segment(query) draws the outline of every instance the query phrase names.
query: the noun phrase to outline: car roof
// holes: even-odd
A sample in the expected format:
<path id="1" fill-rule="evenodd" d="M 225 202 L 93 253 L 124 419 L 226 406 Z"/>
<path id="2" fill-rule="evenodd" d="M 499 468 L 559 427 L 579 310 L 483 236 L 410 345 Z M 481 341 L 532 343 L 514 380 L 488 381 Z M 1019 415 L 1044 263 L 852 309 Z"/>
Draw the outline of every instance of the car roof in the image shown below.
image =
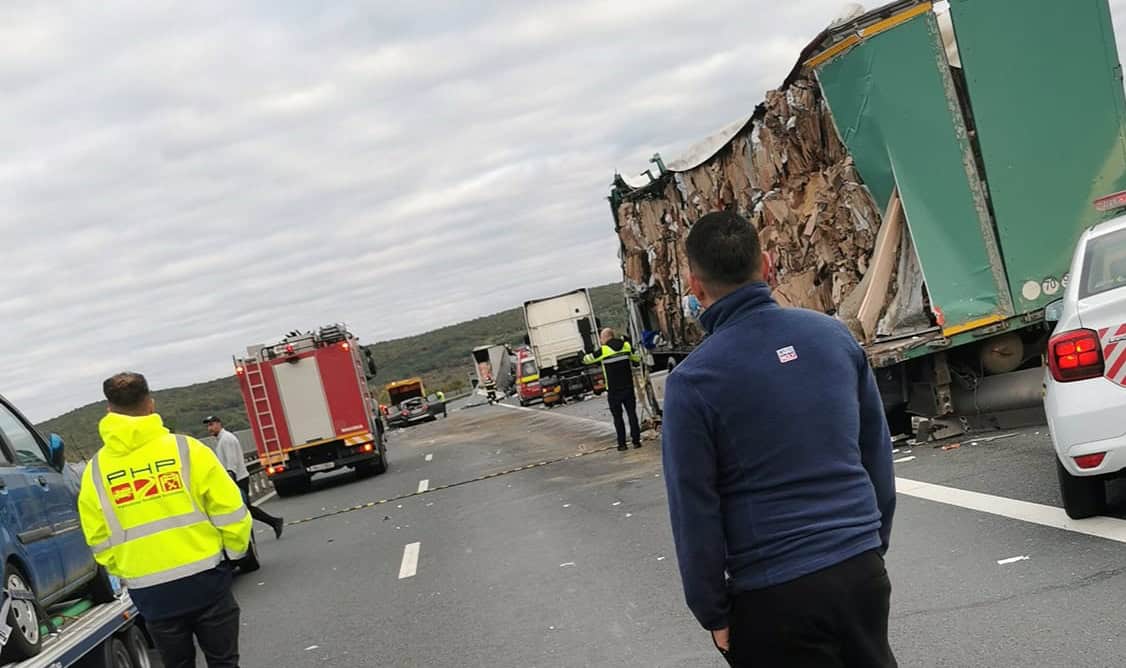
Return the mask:
<path id="1" fill-rule="evenodd" d="M 1114 217 L 1090 227 L 1086 235 L 1088 239 L 1099 237 L 1126 229 L 1126 211 Z"/>

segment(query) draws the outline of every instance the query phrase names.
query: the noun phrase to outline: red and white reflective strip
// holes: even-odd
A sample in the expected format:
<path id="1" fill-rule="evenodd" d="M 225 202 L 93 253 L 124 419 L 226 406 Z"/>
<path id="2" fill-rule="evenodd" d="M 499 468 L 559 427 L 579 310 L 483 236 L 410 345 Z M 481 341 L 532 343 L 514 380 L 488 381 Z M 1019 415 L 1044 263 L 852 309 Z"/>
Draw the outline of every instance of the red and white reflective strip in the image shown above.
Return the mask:
<path id="1" fill-rule="evenodd" d="M 369 432 L 365 432 L 358 435 L 353 435 L 349 436 L 344 439 L 346 446 L 351 447 L 357 445 L 361 445 L 365 443 L 373 441 L 374 439 L 373 435 Z"/>
<path id="2" fill-rule="evenodd" d="M 1126 386 L 1126 323 L 1114 328 L 1101 328 L 1098 332 L 1105 362 L 1105 378 L 1119 385 Z"/>

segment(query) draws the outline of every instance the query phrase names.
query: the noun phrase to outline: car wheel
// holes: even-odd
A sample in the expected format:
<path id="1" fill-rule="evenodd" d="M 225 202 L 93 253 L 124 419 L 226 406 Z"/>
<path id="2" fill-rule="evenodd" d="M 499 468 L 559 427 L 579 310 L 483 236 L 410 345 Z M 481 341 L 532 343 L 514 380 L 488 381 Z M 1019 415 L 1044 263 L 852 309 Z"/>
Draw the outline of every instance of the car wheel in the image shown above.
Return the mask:
<path id="1" fill-rule="evenodd" d="M 99 565 L 95 576 L 87 586 L 87 592 L 94 603 L 99 604 L 111 602 L 116 599 L 116 594 L 108 573 L 103 566 Z"/>
<path id="2" fill-rule="evenodd" d="M 1066 514 L 1072 519 L 1083 519 L 1098 515 L 1103 512 L 1106 502 L 1106 489 L 1104 480 L 1100 477 L 1094 476 L 1087 477 L 1071 475 L 1057 458 L 1057 471 L 1061 496 Z"/>
<path id="3" fill-rule="evenodd" d="M 256 571 L 260 568 L 259 556 L 256 541 L 252 532 L 246 555 L 237 561 L 239 572 L 244 574 Z"/>
<path id="4" fill-rule="evenodd" d="M 30 601 L 13 600 L 8 615 L 7 622 L 12 630 L 8 641 L 0 654 L 0 659 L 5 663 L 18 661 L 39 654 L 41 647 L 40 621 L 36 604 Z M 10 562 L 4 569 L 4 582 L 7 590 L 34 593 L 22 571 Z"/>

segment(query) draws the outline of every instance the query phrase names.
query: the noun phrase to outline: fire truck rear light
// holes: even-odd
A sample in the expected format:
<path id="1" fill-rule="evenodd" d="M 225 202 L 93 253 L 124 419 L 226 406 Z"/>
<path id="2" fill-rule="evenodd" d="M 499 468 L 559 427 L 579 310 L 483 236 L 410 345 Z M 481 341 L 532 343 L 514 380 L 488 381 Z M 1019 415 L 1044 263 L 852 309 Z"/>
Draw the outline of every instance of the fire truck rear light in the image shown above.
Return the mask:
<path id="1" fill-rule="evenodd" d="M 235 368 L 237 376 L 238 375 L 242 375 L 244 372 L 244 368 L 240 366 L 239 366 Z"/>
<path id="2" fill-rule="evenodd" d="M 267 475 L 272 475 L 286 471 L 285 466 L 281 465 L 271 466 L 267 468 Z"/>
<path id="3" fill-rule="evenodd" d="M 365 452 L 372 452 L 374 448 L 373 449 L 373 444 L 369 443 L 363 446 L 364 453 Z"/>
<path id="4" fill-rule="evenodd" d="M 346 342 L 342 342 L 340 346 L 342 350 L 346 351 L 350 349 L 350 344 Z"/>
<path id="5" fill-rule="evenodd" d="M 1053 377 L 1057 382 L 1070 382 L 1100 377 L 1104 374 L 1105 365 L 1097 332 L 1087 329 L 1080 329 L 1059 334 L 1049 341 L 1048 352 L 1048 364 Z"/>
<path id="6" fill-rule="evenodd" d="M 1096 453 L 1074 457 L 1077 467 L 1081 469 L 1092 469 L 1097 467 L 1102 463 L 1105 458 L 1106 452 L 1102 452 L 1100 453 Z"/>

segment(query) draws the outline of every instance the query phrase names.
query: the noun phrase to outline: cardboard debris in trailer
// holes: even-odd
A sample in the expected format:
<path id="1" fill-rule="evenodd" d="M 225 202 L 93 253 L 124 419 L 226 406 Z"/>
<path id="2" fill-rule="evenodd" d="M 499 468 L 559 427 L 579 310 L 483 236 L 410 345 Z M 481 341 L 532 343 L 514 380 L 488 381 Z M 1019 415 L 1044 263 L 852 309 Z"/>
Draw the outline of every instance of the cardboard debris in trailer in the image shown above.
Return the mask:
<path id="1" fill-rule="evenodd" d="M 641 186 L 632 185 L 616 174 L 610 198 L 620 243 L 625 287 L 647 311 L 648 327 L 661 333 L 658 348 L 687 350 L 702 340 L 702 332 L 684 313 L 687 273 L 684 244 L 690 224 L 711 210 L 734 209 L 754 223 L 775 271 L 775 297 L 784 305 L 808 308 L 840 317 L 861 341 L 928 329 L 933 324 L 927 316 L 921 276 L 908 234 L 900 235 L 893 247 L 888 289 L 879 295 L 879 327 L 866 332 L 858 317 L 863 295 L 861 281 L 870 266 L 883 216 L 842 143 L 816 81 L 799 66 L 824 39 L 823 32 L 804 50 L 798 65 L 779 89 L 770 91 L 749 119 L 733 124 L 688 151 L 685 157 L 665 164 L 655 157 L 660 174 Z"/>

